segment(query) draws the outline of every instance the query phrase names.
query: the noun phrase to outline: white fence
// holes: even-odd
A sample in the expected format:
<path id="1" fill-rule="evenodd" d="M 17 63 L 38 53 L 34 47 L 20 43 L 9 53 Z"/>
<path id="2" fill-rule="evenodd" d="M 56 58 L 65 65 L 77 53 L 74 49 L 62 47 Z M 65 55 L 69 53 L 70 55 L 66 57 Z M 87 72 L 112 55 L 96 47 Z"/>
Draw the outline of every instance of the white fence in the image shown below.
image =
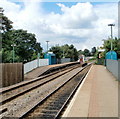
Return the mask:
<path id="1" fill-rule="evenodd" d="M 70 58 L 62 58 L 61 61 L 61 63 L 65 63 L 70 62 Z"/>
<path id="2" fill-rule="evenodd" d="M 37 59 L 35 60 L 24 64 L 24 74 L 25 74 L 40 66 L 44 66 L 49 65 L 49 59 Z"/>

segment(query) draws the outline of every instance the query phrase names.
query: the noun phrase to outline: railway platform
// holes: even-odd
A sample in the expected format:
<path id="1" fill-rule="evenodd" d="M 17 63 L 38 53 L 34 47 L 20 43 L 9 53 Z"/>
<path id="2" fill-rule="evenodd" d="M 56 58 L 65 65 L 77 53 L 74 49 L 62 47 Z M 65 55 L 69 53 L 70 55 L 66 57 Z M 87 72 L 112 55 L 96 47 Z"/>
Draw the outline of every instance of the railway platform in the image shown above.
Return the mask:
<path id="1" fill-rule="evenodd" d="M 69 63 L 58 64 L 43 66 L 42 66 L 33 70 L 32 71 L 27 73 L 27 74 L 24 75 L 24 80 L 27 80 L 36 78 L 43 74 L 55 71 L 56 70 L 58 70 L 65 67 L 79 63 L 77 62 L 67 62 Z"/>
<path id="2" fill-rule="evenodd" d="M 86 118 L 93 117 L 118 117 L 118 90 L 120 90 L 120 81 L 119 83 L 116 79 L 104 66 L 100 65 L 93 65 L 81 85 L 78 89 L 76 93 L 70 102 L 70 103 L 67 108 L 62 117 L 64 117 L 63 119 L 65 119 L 65 117 L 86 117 Z"/>

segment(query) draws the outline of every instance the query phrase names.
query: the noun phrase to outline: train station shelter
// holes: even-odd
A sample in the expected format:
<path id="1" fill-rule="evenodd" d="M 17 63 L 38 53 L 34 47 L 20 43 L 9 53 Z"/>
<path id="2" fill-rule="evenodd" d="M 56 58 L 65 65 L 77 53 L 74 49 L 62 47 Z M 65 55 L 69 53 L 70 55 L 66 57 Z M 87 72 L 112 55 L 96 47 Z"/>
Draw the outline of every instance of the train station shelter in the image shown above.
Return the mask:
<path id="1" fill-rule="evenodd" d="M 49 65 L 56 64 L 56 56 L 53 52 L 49 52 L 44 54 L 44 59 L 49 59 Z"/>

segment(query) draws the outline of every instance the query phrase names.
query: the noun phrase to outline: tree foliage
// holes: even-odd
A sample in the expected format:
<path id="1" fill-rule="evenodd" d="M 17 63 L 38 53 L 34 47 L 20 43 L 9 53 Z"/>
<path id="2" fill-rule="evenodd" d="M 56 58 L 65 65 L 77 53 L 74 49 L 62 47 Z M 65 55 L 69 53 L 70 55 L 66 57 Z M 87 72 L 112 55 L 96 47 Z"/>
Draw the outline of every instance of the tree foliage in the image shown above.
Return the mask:
<path id="1" fill-rule="evenodd" d="M 62 51 L 60 46 L 56 45 L 56 46 L 51 47 L 49 51 L 53 52 L 56 56 L 57 59 L 60 59 L 62 56 Z"/>
<path id="2" fill-rule="evenodd" d="M 84 53 L 84 51 L 80 50 L 78 52 L 79 55 L 83 55 Z"/>
<path id="3" fill-rule="evenodd" d="M 3 13 L 4 12 L 3 8 L 0 7 L 0 25 L 1 29 L 0 27 L 1 31 L 2 32 L 6 32 L 12 29 L 13 28 L 12 24 L 13 22 L 8 19 Z"/>
<path id="4" fill-rule="evenodd" d="M 96 47 L 93 47 L 91 53 L 93 56 L 94 56 L 97 50 L 96 51 Z"/>
<path id="5" fill-rule="evenodd" d="M 52 51 L 55 55 L 56 53 L 56 57 L 57 59 L 66 58 L 70 58 L 72 62 L 73 61 L 79 60 L 78 59 L 78 53 L 76 48 L 72 45 L 71 45 L 65 44 L 67 45 L 59 46 L 55 46 L 51 47 L 49 51 Z"/>
<path id="6" fill-rule="evenodd" d="M 78 60 L 78 52 L 76 48 L 72 45 L 70 45 L 70 46 L 66 44 L 67 45 L 62 46 L 63 53 L 63 57 L 68 58 L 72 59 L 71 60 L 71 61 L 75 61 Z"/>
<path id="7" fill-rule="evenodd" d="M 0 10 L 0 16 L 2 19 L 1 25 L 2 39 L 2 48 L 0 52 L 1 54 L 2 52 L 2 62 L 12 62 L 13 60 L 13 46 L 11 45 L 15 44 L 16 46 L 14 48 L 15 58 L 15 62 L 27 62 L 33 60 L 37 58 L 37 54 L 40 53 L 42 53 L 42 49 L 40 45 L 40 43 L 38 43 L 36 38 L 34 34 L 30 33 L 29 33 L 25 30 L 20 29 L 18 30 L 12 29 L 13 27 L 12 28 L 12 23 L 5 15 L 4 17 L 3 11 L 4 11 L 1 7 Z"/>
<path id="8" fill-rule="evenodd" d="M 118 58 L 120 58 L 120 37 L 119 39 L 117 38 L 116 38 L 112 40 L 113 48 L 114 51 L 117 52 Z M 104 55 L 111 50 L 111 39 L 106 39 L 108 40 L 104 40 L 103 49 L 104 47 L 105 51 Z"/>
<path id="9" fill-rule="evenodd" d="M 82 53 L 86 56 L 90 56 L 90 51 L 88 49 L 84 49 L 84 53 Z"/>
<path id="10" fill-rule="evenodd" d="M 3 43 L 2 48 L 3 46 L 4 52 L 3 50 L 3 55 L 4 55 L 8 52 L 12 51 L 12 47 L 13 49 L 12 45 L 14 44 L 16 45 L 14 49 L 15 49 L 15 55 L 16 59 L 14 59 L 18 62 L 27 62 L 32 60 L 37 57 L 37 54 L 42 52 L 42 49 L 39 42 L 38 44 L 37 42 L 34 34 L 30 33 L 27 33 L 27 31 L 20 29 L 22 30 L 14 30 L 7 32 L 4 34 L 3 35 L 2 41 Z M 3 62 L 9 62 L 9 59 L 11 62 L 11 57 L 9 58 L 3 57 Z M 35 55 L 36 57 L 33 56 Z"/>

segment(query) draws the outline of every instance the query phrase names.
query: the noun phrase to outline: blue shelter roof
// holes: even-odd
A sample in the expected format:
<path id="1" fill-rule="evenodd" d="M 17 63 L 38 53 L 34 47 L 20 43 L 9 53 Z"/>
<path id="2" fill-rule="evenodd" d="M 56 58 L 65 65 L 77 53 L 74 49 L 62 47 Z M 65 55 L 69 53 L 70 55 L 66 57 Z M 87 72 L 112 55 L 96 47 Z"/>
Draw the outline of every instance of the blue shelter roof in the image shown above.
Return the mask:
<path id="1" fill-rule="evenodd" d="M 110 51 L 106 53 L 106 59 L 118 60 L 117 59 L 117 53 L 114 51 Z"/>

